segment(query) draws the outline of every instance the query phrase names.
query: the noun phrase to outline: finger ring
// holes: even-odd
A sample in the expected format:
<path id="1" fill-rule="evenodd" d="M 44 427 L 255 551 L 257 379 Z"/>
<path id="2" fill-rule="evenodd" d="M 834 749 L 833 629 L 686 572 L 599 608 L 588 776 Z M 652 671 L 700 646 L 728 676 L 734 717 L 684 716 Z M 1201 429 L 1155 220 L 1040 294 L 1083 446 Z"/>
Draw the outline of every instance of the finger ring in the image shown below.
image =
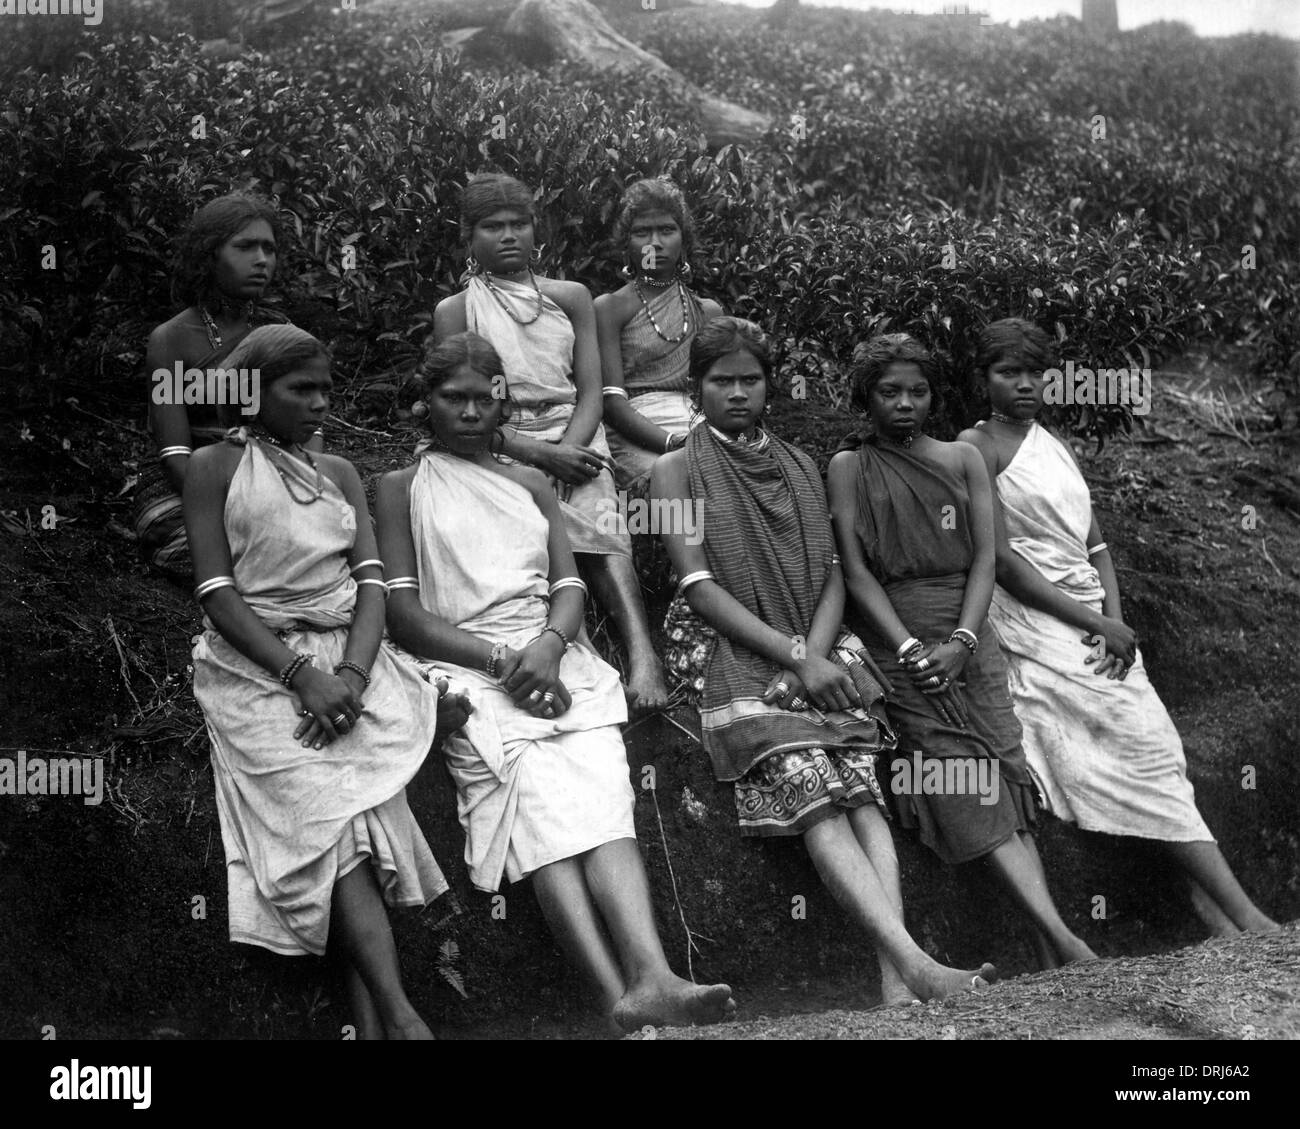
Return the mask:
<path id="1" fill-rule="evenodd" d="M 539 690 L 535 690 L 528 696 L 528 700 L 535 703 L 540 702 L 543 698 L 543 693 Z"/>
<path id="2" fill-rule="evenodd" d="M 943 685 L 938 676 L 932 676 L 926 680 L 926 685 L 937 687 Z"/>
<path id="3" fill-rule="evenodd" d="M 331 724 L 336 727 L 343 723 L 347 722 L 347 715 L 342 713 L 331 720 Z"/>
<path id="4" fill-rule="evenodd" d="M 300 717 L 305 717 L 309 716 L 309 711 L 306 709 L 302 709 L 299 714 Z"/>
<path id="5" fill-rule="evenodd" d="M 777 683 L 775 690 L 777 694 L 783 696 L 789 692 L 790 688 L 786 682 L 782 681 Z"/>
<path id="6" fill-rule="evenodd" d="M 925 670 L 929 668 L 931 664 L 927 658 L 920 658 L 915 664 L 918 670 Z"/>
<path id="7" fill-rule="evenodd" d="M 790 703 L 791 708 L 795 710 L 802 710 L 806 708 L 807 702 L 801 697 L 796 696 Z"/>
<path id="8" fill-rule="evenodd" d="M 555 693 L 548 691 L 542 695 L 542 700 L 545 704 L 549 705 L 553 703 L 555 699 Z"/>

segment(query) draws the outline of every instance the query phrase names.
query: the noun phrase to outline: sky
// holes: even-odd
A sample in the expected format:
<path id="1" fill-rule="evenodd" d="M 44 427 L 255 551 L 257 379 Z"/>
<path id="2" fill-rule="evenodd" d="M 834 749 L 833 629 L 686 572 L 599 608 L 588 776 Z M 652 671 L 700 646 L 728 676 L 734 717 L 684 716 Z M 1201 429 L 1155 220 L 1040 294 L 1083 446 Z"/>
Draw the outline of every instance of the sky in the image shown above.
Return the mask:
<path id="1" fill-rule="evenodd" d="M 1176 20 L 1189 25 L 1201 36 L 1220 36 L 1251 32 L 1269 32 L 1300 39 L 1300 0 L 1117 0 L 1120 29 L 1126 30 L 1159 20 Z M 1025 19 L 1046 18 L 1061 14 L 1079 17 L 1081 8 L 1080 0 L 956 0 L 955 7 L 967 4 L 972 11 L 987 12 L 994 21 L 1015 23 Z M 954 0 L 801 0 L 806 4 L 860 9 L 880 8 L 938 14 L 954 6 Z M 768 7 L 771 0 L 730 0 L 758 7 Z"/>

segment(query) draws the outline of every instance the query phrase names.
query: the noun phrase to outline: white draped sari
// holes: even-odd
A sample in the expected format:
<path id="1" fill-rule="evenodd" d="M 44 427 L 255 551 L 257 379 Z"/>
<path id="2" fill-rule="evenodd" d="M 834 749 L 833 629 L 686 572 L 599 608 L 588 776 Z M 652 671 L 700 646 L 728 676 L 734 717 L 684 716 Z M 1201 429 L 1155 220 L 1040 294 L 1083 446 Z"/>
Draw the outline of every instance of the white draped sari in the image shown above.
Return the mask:
<path id="1" fill-rule="evenodd" d="M 424 667 L 447 674 L 454 691 L 466 691 L 474 710 L 462 732 L 446 740 L 444 748 L 457 789 L 459 818 L 466 835 L 465 860 L 475 887 L 491 892 L 499 888 L 503 876 L 513 883 L 543 866 L 621 838 L 634 838 L 633 797 L 620 726 L 628 717 L 618 673 L 594 652 L 576 641 L 561 659 L 560 677 L 572 698 L 572 707 L 556 718 L 536 717 L 516 706 L 499 683 L 480 670 L 417 659 Z M 546 627 L 548 611 L 548 521 L 525 488 L 493 470 L 432 450 L 422 455 L 410 488 L 410 518 L 417 559 L 420 602 L 430 612 L 483 639 L 522 649 Z"/>
<path id="2" fill-rule="evenodd" d="M 1025 755 L 1043 785 L 1051 812 L 1088 830 L 1177 842 L 1214 841 L 1197 809 L 1179 735 L 1147 676 L 1140 652 L 1124 681 L 1094 675 L 1080 629 L 1022 603 L 1000 586 L 996 586 L 988 618 L 1006 655 L 1014 708 L 1023 726 Z M 1081 473 L 1062 444 L 1035 422 L 996 484 L 1012 549 L 1066 595 L 1100 612 L 1104 595 L 1099 574 L 1089 560 L 1086 541 L 1093 520 L 1089 491 Z"/>

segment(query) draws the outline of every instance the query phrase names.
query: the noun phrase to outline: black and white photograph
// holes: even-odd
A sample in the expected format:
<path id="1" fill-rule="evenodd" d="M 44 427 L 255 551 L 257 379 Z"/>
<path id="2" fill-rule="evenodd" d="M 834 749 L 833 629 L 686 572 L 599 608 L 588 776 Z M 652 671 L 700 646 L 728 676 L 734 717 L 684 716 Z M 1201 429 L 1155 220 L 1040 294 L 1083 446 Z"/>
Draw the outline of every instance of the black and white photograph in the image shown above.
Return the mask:
<path id="1" fill-rule="evenodd" d="M 1284 1079 L 1264 1044 L 1300 1038 L 1300 5 L 1284 0 L 131 0 L 0 0 L 0 1039 L 37 1048 L 0 1074 L 45 1110 L 172 1109 L 164 1078 L 199 1063 L 209 1086 L 256 1063 L 260 1044 L 365 1042 L 870 1042 L 881 1085 L 918 1050 L 966 1080 L 1105 1057 L 1078 1094 L 1078 1112 L 1247 1104 Z M 437 1050 L 396 1061 L 434 1079 L 481 1068 Z M 339 1048 L 292 1073 L 368 1062 Z M 619 1070 L 666 1052 L 614 1047 Z M 297 1108 L 286 1076 L 263 1114 Z M 1059 1103 L 1041 1077 L 1024 1097 Z"/>

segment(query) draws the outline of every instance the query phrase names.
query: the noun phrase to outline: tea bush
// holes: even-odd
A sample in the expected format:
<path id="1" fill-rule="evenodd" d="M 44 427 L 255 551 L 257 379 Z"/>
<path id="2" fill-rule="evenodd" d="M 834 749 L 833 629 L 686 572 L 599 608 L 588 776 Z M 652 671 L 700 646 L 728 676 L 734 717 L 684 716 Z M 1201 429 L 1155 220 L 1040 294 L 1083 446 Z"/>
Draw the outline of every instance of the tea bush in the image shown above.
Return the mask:
<path id="1" fill-rule="evenodd" d="M 382 391 L 412 362 L 438 299 L 453 290 L 464 263 L 456 216 L 460 186 L 471 172 L 491 168 L 515 174 L 537 189 L 547 269 L 602 291 L 620 284 L 609 230 L 620 191 L 637 176 L 665 174 L 679 182 L 697 210 L 699 290 L 773 328 L 794 376 L 812 377 L 812 395 L 842 401 L 841 364 L 863 333 L 909 327 L 948 353 L 961 376 L 972 330 L 998 315 L 1024 314 L 1059 332 L 1067 354 L 1106 365 L 1152 364 L 1193 338 L 1213 334 L 1256 343 L 1260 365 L 1294 396 L 1300 188 L 1294 47 L 1268 36 L 1201 41 L 1179 25 L 1159 25 L 1100 41 L 1067 18 L 986 29 L 969 20 L 810 10 L 785 27 L 752 12 L 623 13 L 619 26 L 699 85 L 775 116 L 769 135 L 750 147 L 708 151 L 692 108 L 665 85 L 581 74 L 564 65 L 531 71 L 491 52 L 463 58 L 439 48 L 437 21 L 408 11 L 326 13 L 252 39 L 263 48 L 230 63 L 204 57 L 190 31 L 204 33 L 188 9 L 151 20 L 145 1 L 119 6 L 117 33 L 91 36 L 70 22 L 40 59 L 27 41 L 1 63 L 8 80 L 0 104 L 0 356 L 28 393 L 41 393 L 53 377 L 110 395 L 133 375 L 148 327 L 169 314 L 168 243 L 199 202 L 247 185 L 274 196 L 287 225 L 275 299 L 288 315 L 357 356 L 355 381 Z M 1123 411 L 1072 412 L 1077 428 L 1103 436 L 1126 423 Z M 972 406 L 961 393 L 952 420 Z"/>

